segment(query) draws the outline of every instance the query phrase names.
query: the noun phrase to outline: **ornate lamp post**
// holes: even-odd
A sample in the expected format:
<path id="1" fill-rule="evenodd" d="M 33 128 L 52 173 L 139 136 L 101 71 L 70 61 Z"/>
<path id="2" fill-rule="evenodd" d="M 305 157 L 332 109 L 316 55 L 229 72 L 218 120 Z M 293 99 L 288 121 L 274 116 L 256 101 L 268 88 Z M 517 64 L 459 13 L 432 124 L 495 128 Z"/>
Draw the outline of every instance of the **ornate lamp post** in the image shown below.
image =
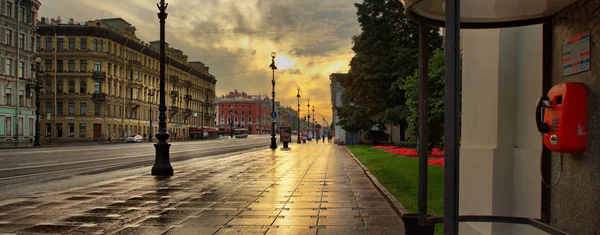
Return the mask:
<path id="1" fill-rule="evenodd" d="M 150 174 L 161 176 L 173 176 L 173 169 L 170 163 L 169 149 L 171 145 L 167 141 L 170 136 L 166 129 L 166 111 L 165 88 L 165 59 L 166 55 L 165 40 L 165 21 L 168 15 L 166 11 L 168 4 L 165 4 L 164 0 L 162 0 L 157 5 L 160 11 L 158 15 L 160 22 L 160 88 L 159 95 L 160 99 L 159 110 L 159 129 L 156 137 L 159 141 L 155 144 L 156 154 L 155 163 Z"/>
<path id="2" fill-rule="evenodd" d="M 307 113 L 308 113 L 307 120 L 307 140 L 311 141 L 312 139 L 313 138 L 309 138 L 310 126 L 310 99 L 308 99 L 308 103 L 307 108 L 308 106 Z"/>
<path id="3" fill-rule="evenodd" d="M 300 97 L 300 93 L 299 95 L 300 88 L 299 87 L 297 88 L 298 94 L 297 93 L 298 105 L 297 122 L 297 132 L 298 136 L 297 143 L 300 144 L 301 142 L 301 136 L 300 119 L 300 104 L 299 100 L 301 96 Z"/>
<path id="4" fill-rule="evenodd" d="M 232 135 L 234 134 L 233 129 L 233 118 L 234 114 L 232 110 L 229 110 L 230 118 L 230 130 L 231 138 L 235 137 Z"/>
<path id="5" fill-rule="evenodd" d="M 313 138 L 317 139 L 315 135 L 316 128 L 315 123 L 315 111 L 314 107 L 315 107 L 313 104 L 313 111 L 312 109 L 313 113 Z"/>
<path id="6" fill-rule="evenodd" d="M 36 119 L 35 134 L 33 144 L 33 146 L 40 146 L 40 137 L 39 133 L 40 127 L 40 100 L 39 96 L 40 94 L 40 90 L 42 87 L 41 83 L 40 85 L 39 73 L 41 73 L 40 64 L 42 60 L 39 56 L 35 58 L 35 63 L 36 63 L 32 68 L 32 70 L 35 74 L 35 80 L 36 78 L 35 84 L 30 84 L 30 87 L 34 87 L 33 88 L 35 92 L 35 111 Z"/>
<path id="7" fill-rule="evenodd" d="M 152 114 L 153 114 L 152 109 L 152 104 L 153 106 L 152 99 L 154 98 L 150 98 L 149 103 L 150 108 L 149 109 L 149 142 L 152 142 L 153 131 L 153 127 Z M 155 95 L 155 91 L 154 89 L 150 89 L 148 92 L 148 96 L 150 97 L 154 97 Z"/>
<path id="8" fill-rule="evenodd" d="M 274 59 L 276 57 L 276 53 L 272 52 L 271 54 L 272 60 L 270 67 L 272 70 L 272 75 L 273 73 L 272 80 L 272 112 L 275 113 L 275 82 L 274 78 L 275 70 L 277 70 Z M 276 139 L 275 124 L 274 116 L 272 116 L 273 120 L 272 119 L 271 142 L 270 148 L 273 149 L 277 149 Z"/>

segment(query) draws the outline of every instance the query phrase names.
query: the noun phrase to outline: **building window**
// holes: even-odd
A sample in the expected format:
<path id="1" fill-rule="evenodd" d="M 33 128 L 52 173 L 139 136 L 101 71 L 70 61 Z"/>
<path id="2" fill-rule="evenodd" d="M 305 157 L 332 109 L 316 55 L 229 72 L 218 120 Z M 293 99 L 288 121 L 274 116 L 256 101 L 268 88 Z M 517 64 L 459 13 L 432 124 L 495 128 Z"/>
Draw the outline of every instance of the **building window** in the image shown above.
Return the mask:
<path id="1" fill-rule="evenodd" d="M 44 108 L 45 106 L 45 113 L 47 114 L 51 114 L 53 112 L 52 107 L 52 102 L 46 102 Z"/>
<path id="2" fill-rule="evenodd" d="M 59 72 L 63 72 L 64 68 L 64 61 L 62 60 L 57 60 L 57 71 Z"/>
<path id="3" fill-rule="evenodd" d="M 12 72 L 12 59 L 6 59 L 5 73 L 6 75 L 10 75 L 14 74 Z"/>
<path id="4" fill-rule="evenodd" d="M 64 38 L 57 38 L 57 50 L 64 50 Z"/>
<path id="5" fill-rule="evenodd" d="M 245 117 L 241 117 L 241 123 L 245 123 Z"/>
<path id="6" fill-rule="evenodd" d="M 51 123 L 45 123 L 45 135 L 46 137 L 50 137 L 51 135 Z"/>
<path id="7" fill-rule="evenodd" d="M 51 60 L 45 60 L 45 71 L 48 72 L 53 70 L 53 61 Z"/>
<path id="8" fill-rule="evenodd" d="M 68 137 L 74 137 L 74 124 L 72 123 L 68 123 Z"/>
<path id="9" fill-rule="evenodd" d="M 74 38 L 69 38 L 69 49 L 71 50 L 75 50 L 76 48 L 76 39 Z"/>
<path id="10" fill-rule="evenodd" d="M 25 70 L 25 63 L 21 61 L 19 61 L 19 65 L 18 76 L 20 78 L 24 78 Z"/>
<path id="11" fill-rule="evenodd" d="M 5 104 L 9 106 L 12 105 L 11 88 L 6 88 L 5 91 Z"/>
<path id="12" fill-rule="evenodd" d="M 100 104 L 95 104 L 94 109 L 94 115 L 96 116 L 100 116 L 101 106 Z"/>
<path id="13" fill-rule="evenodd" d="M 19 105 L 20 106 L 24 106 L 24 91 L 20 90 L 19 93 L 18 101 Z"/>
<path id="14" fill-rule="evenodd" d="M 80 94 L 86 94 L 87 92 L 87 87 L 86 87 L 87 85 L 85 81 L 81 81 L 80 84 Z"/>
<path id="15" fill-rule="evenodd" d="M 49 79 L 46 80 L 45 91 L 48 93 L 52 92 L 52 81 Z"/>
<path id="16" fill-rule="evenodd" d="M 87 38 L 80 38 L 80 49 L 83 50 L 87 50 Z"/>
<path id="17" fill-rule="evenodd" d="M 24 22 L 25 20 L 25 12 L 24 14 L 25 10 L 24 7 L 20 7 L 19 12 L 19 17 L 18 17 L 21 22 Z"/>
<path id="18" fill-rule="evenodd" d="M 75 82 L 73 81 L 69 81 L 68 84 L 68 93 L 75 93 Z"/>
<path id="19" fill-rule="evenodd" d="M 94 84 L 95 86 L 95 93 L 98 94 L 101 92 L 101 82 L 97 81 L 96 80 Z"/>
<path id="20" fill-rule="evenodd" d="M 19 117 L 18 122 L 18 130 L 17 130 L 19 135 L 22 136 L 23 136 L 24 130 L 24 121 L 23 117 Z"/>
<path id="21" fill-rule="evenodd" d="M 59 93 L 63 93 L 63 83 L 62 81 L 58 81 L 57 84 L 57 94 Z"/>
<path id="22" fill-rule="evenodd" d="M 80 115 L 82 116 L 86 116 L 87 110 L 86 111 L 87 105 L 87 104 L 82 102 L 81 104 L 80 102 Z"/>
<path id="23" fill-rule="evenodd" d="M 47 37 L 46 40 L 46 44 L 45 49 L 48 50 L 53 50 L 53 38 L 49 37 Z"/>
<path id="24" fill-rule="evenodd" d="M 12 14 L 13 7 L 12 6 L 12 2 L 8 1 L 7 0 L 6 12 L 8 17 L 12 17 L 13 12 Z"/>
<path id="25" fill-rule="evenodd" d="M 10 117 L 6 117 L 5 120 L 5 128 L 6 136 L 12 136 L 12 128 L 13 130 L 12 122 L 12 118 Z"/>
<path id="26" fill-rule="evenodd" d="M 235 117 L 234 122 L 237 123 L 238 123 L 238 117 Z"/>
<path id="27" fill-rule="evenodd" d="M 57 114 L 59 115 L 63 115 L 63 103 L 61 102 L 57 102 Z"/>
<path id="28" fill-rule="evenodd" d="M 68 63 L 68 71 L 70 72 L 74 72 L 75 70 L 75 60 L 69 60 Z"/>
<path id="29" fill-rule="evenodd" d="M 68 102 L 68 115 L 71 116 L 76 115 L 73 113 L 75 113 L 74 109 L 75 107 L 75 103 L 73 102 Z"/>
<path id="30" fill-rule="evenodd" d="M 10 46 L 14 45 L 13 44 L 12 40 L 13 40 L 12 34 L 12 30 L 8 29 L 6 31 L 6 36 L 5 43 Z"/>
<path id="31" fill-rule="evenodd" d="M 250 116 L 252 113 L 250 109 L 248 113 Z"/>
<path id="32" fill-rule="evenodd" d="M 95 61 L 94 66 L 94 71 L 96 72 L 100 72 L 101 70 L 102 62 L 100 61 Z"/>
<path id="33" fill-rule="evenodd" d="M 39 50 L 41 49 L 41 37 L 37 36 L 35 40 L 36 44 L 36 49 Z"/>
<path id="34" fill-rule="evenodd" d="M 34 136 L 34 119 L 32 118 L 27 119 L 29 120 L 29 136 Z"/>
<path id="35" fill-rule="evenodd" d="M 62 123 L 56 123 L 56 129 L 57 129 L 56 133 L 56 137 L 62 137 L 63 135 L 63 128 Z"/>
<path id="36" fill-rule="evenodd" d="M 94 51 L 98 51 L 98 40 L 94 39 L 93 42 L 93 49 Z"/>
<path id="37" fill-rule="evenodd" d="M 248 123 L 252 124 L 252 117 L 248 117 Z"/>
<path id="38" fill-rule="evenodd" d="M 25 47 L 25 37 L 24 39 L 25 35 L 23 34 L 19 34 L 19 48 L 24 49 Z"/>
<path id="39" fill-rule="evenodd" d="M 224 123 L 224 117 L 222 115 L 221 120 L 221 121 L 219 122 Z"/>
<path id="40" fill-rule="evenodd" d="M 100 40 L 99 43 L 99 51 L 102 52 L 103 52 L 103 40 Z"/>
<path id="41" fill-rule="evenodd" d="M 87 60 L 80 60 L 80 72 L 86 72 L 87 70 Z"/>
<path id="42" fill-rule="evenodd" d="M 86 124 L 84 123 L 80 123 L 79 126 L 79 137 L 86 137 Z"/>

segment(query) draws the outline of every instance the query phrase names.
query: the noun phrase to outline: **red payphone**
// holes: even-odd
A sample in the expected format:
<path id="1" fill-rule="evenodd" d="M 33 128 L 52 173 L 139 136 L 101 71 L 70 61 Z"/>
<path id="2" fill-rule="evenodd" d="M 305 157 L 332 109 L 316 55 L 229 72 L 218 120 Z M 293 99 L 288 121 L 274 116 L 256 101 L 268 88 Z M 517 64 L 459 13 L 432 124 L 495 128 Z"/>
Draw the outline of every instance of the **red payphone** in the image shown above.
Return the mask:
<path id="1" fill-rule="evenodd" d="M 585 151 L 587 144 L 588 98 L 588 90 L 586 84 L 575 82 L 559 83 L 552 87 L 546 96 L 540 98 L 537 105 L 536 112 L 536 121 L 538 130 L 542 133 L 544 145 L 552 151 L 562 153 L 572 153 Z"/>

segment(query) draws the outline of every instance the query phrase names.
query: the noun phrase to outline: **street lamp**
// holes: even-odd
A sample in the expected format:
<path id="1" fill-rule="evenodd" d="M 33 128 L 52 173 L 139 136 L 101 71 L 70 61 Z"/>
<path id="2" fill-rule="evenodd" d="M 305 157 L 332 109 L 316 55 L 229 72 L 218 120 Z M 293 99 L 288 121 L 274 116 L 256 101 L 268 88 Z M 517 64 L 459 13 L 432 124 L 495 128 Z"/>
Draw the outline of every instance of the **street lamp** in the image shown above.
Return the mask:
<path id="1" fill-rule="evenodd" d="M 313 111 L 312 109 L 313 113 L 313 139 L 314 137 L 317 141 L 315 134 L 316 127 L 315 124 L 315 111 L 314 107 L 315 107 L 313 104 Z"/>
<path id="2" fill-rule="evenodd" d="M 152 111 L 152 107 L 153 103 L 152 102 L 153 98 L 150 98 L 149 103 L 150 108 L 149 111 L 149 129 L 150 127 L 149 134 L 149 142 L 152 142 L 153 130 Z M 148 92 L 148 96 L 150 97 L 154 97 L 155 95 L 155 91 L 154 89 L 150 89 Z"/>
<path id="3" fill-rule="evenodd" d="M 40 100 L 39 96 L 40 94 L 40 90 L 42 87 L 41 83 L 40 85 L 39 73 L 41 73 L 40 65 L 42 61 L 43 60 L 39 57 L 35 57 L 35 62 L 36 64 L 32 67 L 31 71 L 35 73 L 35 80 L 36 78 L 35 84 L 29 84 L 29 86 L 34 88 L 35 94 L 35 111 L 36 119 L 35 134 L 33 144 L 33 146 L 40 146 L 40 138 L 39 134 L 40 126 Z"/>
<path id="4" fill-rule="evenodd" d="M 160 11 L 158 15 L 160 22 L 160 86 L 159 95 L 160 99 L 159 108 L 159 129 L 156 137 L 159 141 L 155 144 L 156 154 L 155 163 L 152 168 L 151 173 L 152 175 L 167 176 L 173 176 L 173 169 L 170 163 L 169 149 L 171 145 L 167 141 L 170 136 L 166 129 L 166 110 L 165 87 L 165 59 L 166 55 L 165 34 L 165 21 L 168 15 L 166 11 L 168 4 L 165 4 L 164 0 L 162 0 L 157 5 Z"/>
<path id="5" fill-rule="evenodd" d="M 307 122 L 307 138 L 310 142 L 312 139 L 313 138 L 309 138 L 310 127 L 309 122 L 310 124 L 310 99 L 308 99 L 308 103 L 307 107 L 308 107 L 307 111 L 308 115 Z"/>
<path id="6" fill-rule="evenodd" d="M 275 113 L 275 82 L 274 78 L 275 70 L 277 70 L 274 59 L 276 57 L 276 53 L 272 52 L 271 54 L 272 60 L 270 67 L 272 70 L 272 112 Z M 270 148 L 274 150 L 275 149 L 277 149 L 276 139 L 275 128 L 275 122 L 274 117 L 272 114 L 273 121 L 272 119 L 271 142 Z"/>
<path id="7" fill-rule="evenodd" d="M 234 114 L 232 110 L 229 110 L 230 119 L 229 117 L 230 123 L 230 134 L 231 136 L 230 135 L 231 138 L 235 137 L 232 135 L 234 134 L 233 129 L 233 118 Z"/>
<path id="8" fill-rule="evenodd" d="M 299 93 L 300 89 L 300 87 L 297 87 L 298 95 L 297 93 L 298 105 L 297 122 L 297 132 L 298 136 L 297 143 L 300 144 L 301 142 L 300 119 L 300 100 L 299 102 L 300 97 L 301 97 Z"/>

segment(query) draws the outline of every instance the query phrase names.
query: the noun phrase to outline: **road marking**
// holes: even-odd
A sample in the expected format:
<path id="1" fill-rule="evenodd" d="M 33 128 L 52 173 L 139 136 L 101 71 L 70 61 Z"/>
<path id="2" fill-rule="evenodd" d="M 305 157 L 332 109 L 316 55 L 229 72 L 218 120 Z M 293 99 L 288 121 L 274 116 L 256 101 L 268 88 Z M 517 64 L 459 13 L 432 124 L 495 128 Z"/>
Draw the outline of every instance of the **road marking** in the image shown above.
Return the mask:
<path id="1" fill-rule="evenodd" d="M 78 161 L 58 163 L 41 165 L 28 166 L 8 168 L 6 169 L 0 169 L 0 172 L 7 171 L 26 169 L 45 167 L 55 166 L 68 165 L 83 163 L 101 162 L 102 161 L 122 159 L 134 158 L 146 156 L 153 156 L 152 152 L 149 154 L 144 154 L 129 156 L 109 158 L 96 159 L 90 160 Z M 202 149 L 193 149 L 193 150 L 170 152 L 170 154 L 184 153 L 198 151 Z M 214 149 L 219 149 L 230 148 L 236 146 L 241 146 L 254 145 L 255 143 L 251 144 L 249 144 L 229 146 L 225 146 L 217 148 L 211 148 Z M 207 150 L 209 149 L 205 149 L 203 150 Z"/>
<path id="2" fill-rule="evenodd" d="M 59 161 L 42 161 L 40 162 L 35 162 L 29 163 L 17 164 L 20 166 L 24 166 L 37 165 L 41 164 L 54 163 Z"/>

